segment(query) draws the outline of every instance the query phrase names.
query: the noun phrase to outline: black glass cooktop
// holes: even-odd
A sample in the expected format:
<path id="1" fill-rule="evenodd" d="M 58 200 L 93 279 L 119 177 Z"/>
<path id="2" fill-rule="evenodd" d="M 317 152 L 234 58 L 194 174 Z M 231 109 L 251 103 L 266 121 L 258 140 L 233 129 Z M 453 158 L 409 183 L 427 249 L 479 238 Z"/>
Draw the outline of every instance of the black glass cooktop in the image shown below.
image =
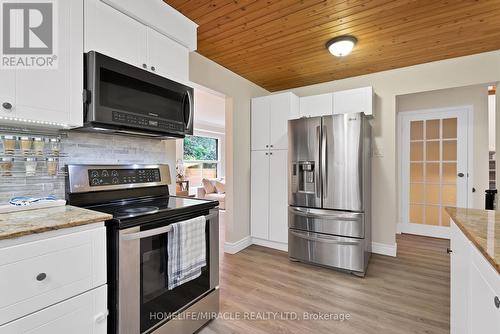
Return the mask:
<path id="1" fill-rule="evenodd" d="M 121 220 L 149 216 L 147 215 L 162 214 L 164 215 L 169 213 L 174 214 L 179 212 L 188 210 L 191 211 L 198 209 L 209 209 L 215 206 L 216 202 L 198 199 L 169 196 L 165 196 L 165 197 L 131 200 L 116 201 L 108 204 L 95 205 L 86 208 L 111 214 L 115 220 Z"/>

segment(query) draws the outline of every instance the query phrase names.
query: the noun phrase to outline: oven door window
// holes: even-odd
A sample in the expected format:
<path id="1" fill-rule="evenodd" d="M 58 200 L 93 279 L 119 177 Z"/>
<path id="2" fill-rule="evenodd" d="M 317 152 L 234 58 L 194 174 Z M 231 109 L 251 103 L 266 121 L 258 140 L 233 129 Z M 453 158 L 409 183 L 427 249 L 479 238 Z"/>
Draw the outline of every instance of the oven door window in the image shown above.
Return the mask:
<path id="1" fill-rule="evenodd" d="M 168 259 L 167 248 L 168 238 L 166 234 L 162 234 L 146 238 L 140 239 L 140 280 L 141 284 L 140 299 L 140 329 L 142 334 L 160 323 L 165 321 L 169 315 L 175 313 L 201 296 L 210 290 L 209 267 L 209 252 L 208 223 L 206 230 L 207 242 L 207 246 L 206 250 L 207 260 L 207 265 L 203 268 L 200 276 L 171 290 L 168 290 L 167 279 L 167 263 Z"/>
<path id="2" fill-rule="evenodd" d="M 111 70 L 106 68 L 100 68 L 100 81 L 99 85 L 100 89 L 99 98 L 99 102 L 100 106 L 114 110 L 130 112 L 147 117 L 156 117 L 182 123 L 184 119 L 183 101 L 186 94 L 155 85 Z"/>

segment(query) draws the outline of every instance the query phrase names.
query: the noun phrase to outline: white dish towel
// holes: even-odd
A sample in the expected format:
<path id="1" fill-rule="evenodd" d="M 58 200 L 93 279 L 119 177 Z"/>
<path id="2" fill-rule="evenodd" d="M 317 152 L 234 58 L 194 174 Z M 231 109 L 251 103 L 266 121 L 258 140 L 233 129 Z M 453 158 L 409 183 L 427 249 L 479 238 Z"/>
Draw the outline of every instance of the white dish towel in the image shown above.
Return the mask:
<path id="1" fill-rule="evenodd" d="M 178 286 L 197 278 L 201 275 L 201 270 L 206 264 L 206 237 L 205 230 L 206 222 L 205 215 L 192 219 L 172 224 L 172 228 L 168 233 L 168 244 L 167 248 L 168 256 L 168 276 L 167 281 L 168 289 L 171 290 Z"/>

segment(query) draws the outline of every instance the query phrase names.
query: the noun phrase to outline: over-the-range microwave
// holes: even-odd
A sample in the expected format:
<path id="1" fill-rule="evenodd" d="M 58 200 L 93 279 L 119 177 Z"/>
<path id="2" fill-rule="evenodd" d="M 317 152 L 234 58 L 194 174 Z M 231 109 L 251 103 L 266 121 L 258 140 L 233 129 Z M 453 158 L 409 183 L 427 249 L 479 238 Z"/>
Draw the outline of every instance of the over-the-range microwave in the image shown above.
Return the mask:
<path id="1" fill-rule="evenodd" d="M 123 134 L 165 138 L 170 137 L 180 138 L 193 134 L 194 101 L 192 88 L 150 72 L 99 53 L 92 51 L 85 54 L 84 130 L 110 132 Z"/>

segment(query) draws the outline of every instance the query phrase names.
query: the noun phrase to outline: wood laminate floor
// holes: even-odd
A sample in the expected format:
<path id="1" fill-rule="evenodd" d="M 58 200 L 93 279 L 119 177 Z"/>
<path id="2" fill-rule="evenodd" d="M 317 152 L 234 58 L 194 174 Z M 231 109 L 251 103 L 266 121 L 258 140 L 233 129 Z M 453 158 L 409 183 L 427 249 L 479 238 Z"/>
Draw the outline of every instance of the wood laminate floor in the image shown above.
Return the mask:
<path id="1" fill-rule="evenodd" d="M 397 237 L 398 249 L 398 258 L 375 255 L 371 258 L 367 274 L 364 279 L 319 267 L 289 261 L 286 253 L 254 245 L 234 255 L 221 254 L 221 312 L 227 319 L 216 319 L 200 330 L 200 334 L 227 333 L 273 333 L 398 334 L 414 334 L 449 333 L 449 307 L 450 261 L 446 251 L 449 241 L 409 235 L 402 235 Z M 349 320 L 340 321 L 330 320 L 302 320 L 304 312 L 309 314 L 326 313 L 349 314 Z M 263 312 L 290 312 L 289 317 L 299 316 L 300 320 L 287 320 L 287 314 L 278 313 L 278 320 L 260 319 L 235 319 L 234 317 L 264 316 L 272 314 Z"/>

